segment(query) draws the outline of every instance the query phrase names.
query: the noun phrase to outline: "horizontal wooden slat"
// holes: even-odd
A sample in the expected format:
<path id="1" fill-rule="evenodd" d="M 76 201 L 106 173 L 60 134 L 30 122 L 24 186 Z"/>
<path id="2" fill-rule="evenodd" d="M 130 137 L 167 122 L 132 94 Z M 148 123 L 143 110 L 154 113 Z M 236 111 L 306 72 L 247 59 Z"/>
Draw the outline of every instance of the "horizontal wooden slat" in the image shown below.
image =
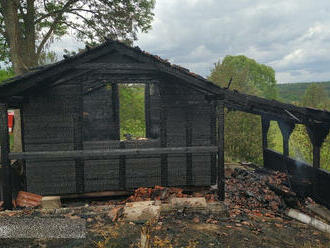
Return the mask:
<path id="1" fill-rule="evenodd" d="M 105 159 L 120 155 L 122 156 L 137 155 L 163 154 L 169 154 L 192 153 L 204 153 L 215 152 L 219 149 L 215 146 L 196 146 L 194 147 L 183 147 L 153 148 L 131 149 L 125 149 L 103 150 L 91 150 L 69 151 L 47 152 L 27 152 L 13 153 L 9 153 L 9 158 L 13 160 L 16 159 L 28 159 L 32 160 L 35 159 L 45 160 L 64 159 L 62 160 L 71 159 Z"/>

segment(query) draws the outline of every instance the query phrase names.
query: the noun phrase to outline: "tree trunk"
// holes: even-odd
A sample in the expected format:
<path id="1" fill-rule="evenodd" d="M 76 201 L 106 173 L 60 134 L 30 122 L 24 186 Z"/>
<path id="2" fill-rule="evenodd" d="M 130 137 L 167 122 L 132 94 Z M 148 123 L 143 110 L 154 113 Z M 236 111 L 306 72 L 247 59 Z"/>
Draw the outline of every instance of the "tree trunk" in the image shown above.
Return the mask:
<path id="1" fill-rule="evenodd" d="M 19 18 L 20 0 L 0 0 L 1 5 L 3 9 L 3 15 L 6 28 L 6 40 L 9 46 L 11 62 L 12 62 L 15 73 L 17 75 L 27 72 L 29 68 L 37 65 L 37 59 L 35 45 L 35 35 L 34 14 L 35 16 L 34 7 L 34 0 L 27 0 L 27 13 L 20 13 L 23 17 L 23 24 Z"/>

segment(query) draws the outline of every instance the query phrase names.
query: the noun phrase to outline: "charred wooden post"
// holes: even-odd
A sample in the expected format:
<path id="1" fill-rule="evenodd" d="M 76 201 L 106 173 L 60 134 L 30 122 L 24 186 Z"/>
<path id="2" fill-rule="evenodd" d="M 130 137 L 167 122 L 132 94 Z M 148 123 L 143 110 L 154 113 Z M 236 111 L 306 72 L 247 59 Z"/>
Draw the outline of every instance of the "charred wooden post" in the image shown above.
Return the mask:
<path id="1" fill-rule="evenodd" d="M 321 147 L 323 143 L 329 132 L 330 125 L 312 124 L 306 126 L 309 137 L 313 146 L 313 167 L 318 169 L 319 167 L 320 169 L 320 153 Z"/>
<path id="2" fill-rule="evenodd" d="M 163 88 L 160 93 L 161 97 L 161 103 L 160 122 L 160 142 L 161 147 L 167 147 L 167 104 L 164 98 L 165 94 Z M 161 154 L 161 185 L 163 186 L 167 186 L 168 184 L 168 155 L 166 154 Z"/>
<path id="3" fill-rule="evenodd" d="M 295 127 L 295 123 L 292 122 L 278 121 L 279 128 L 280 128 L 283 139 L 283 155 L 285 156 L 289 156 L 289 140 L 290 136 L 292 133 Z"/>
<path id="4" fill-rule="evenodd" d="M 150 130 L 151 132 L 151 107 L 150 90 L 150 83 L 146 83 L 145 86 L 145 117 L 146 133 L 146 137 L 149 138 L 151 137 Z"/>
<path id="5" fill-rule="evenodd" d="M 210 107 L 211 109 L 210 114 L 211 112 L 210 121 L 210 142 L 212 146 L 216 146 L 217 144 L 217 136 L 216 123 L 217 119 L 216 114 L 216 104 L 213 100 Z M 211 153 L 211 185 L 212 185 L 216 184 L 217 178 L 217 176 L 216 153 Z"/>
<path id="6" fill-rule="evenodd" d="M 319 180 L 317 171 L 320 167 L 320 153 L 321 147 L 327 135 L 328 135 L 330 126 L 325 124 L 311 124 L 306 126 L 307 132 L 313 146 L 313 169 L 314 167 L 313 174 L 313 183 L 312 192 L 314 197 L 319 198 L 318 195 L 318 182 Z"/>
<path id="7" fill-rule="evenodd" d="M 265 150 L 267 149 L 268 145 L 268 139 L 267 137 L 270 126 L 270 120 L 265 117 L 266 116 L 261 116 L 262 128 L 262 145 L 263 151 L 264 165 L 265 168 Z"/>
<path id="8" fill-rule="evenodd" d="M 225 184 L 224 163 L 224 101 L 222 100 L 218 100 L 217 103 L 217 109 L 218 129 L 218 197 L 221 202 L 225 199 Z"/>
<path id="9" fill-rule="evenodd" d="M 115 128 L 114 126 L 115 132 L 115 139 L 120 140 L 120 118 L 119 107 L 120 109 L 119 102 L 119 95 L 118 84 L 114 83 L 111 84 L 112 92 L 112 104 L 113 112 L 112 110 L 113 116 L 113 121 L 115 124 Z"/>
<path id="10" fill-rule="evenodd" d="M 3 186 L 2 184 L 3 192 L 3 197 L 4 203 L 3 207 L 6 209 L 12 209 L 12 187 L 10 162 L 9 158 L 10 146 L 9 142 L 8 121 L 8 108 L 7 104 L 0 103 L 0 131 L 1 153 L 1 165 L 3 172 Z"/>

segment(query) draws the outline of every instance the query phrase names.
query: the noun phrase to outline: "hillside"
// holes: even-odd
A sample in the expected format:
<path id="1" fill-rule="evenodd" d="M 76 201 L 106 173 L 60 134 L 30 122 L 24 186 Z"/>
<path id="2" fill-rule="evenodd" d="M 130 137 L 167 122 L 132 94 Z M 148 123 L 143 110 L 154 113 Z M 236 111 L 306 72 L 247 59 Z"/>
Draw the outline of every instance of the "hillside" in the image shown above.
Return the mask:
<path id="1" fill-rule="evenodd" d="M 312 83 L 287 83 L 283 84 L 277 84 L 279 96 L 282 101 L 287 102 L 300 101 L 305 91 Z M 314 82 L 317 83 L 322 84 L 328 93 L 329 97 L 330 95 L 330 81 L 326 81 L 328 82 Z"/>

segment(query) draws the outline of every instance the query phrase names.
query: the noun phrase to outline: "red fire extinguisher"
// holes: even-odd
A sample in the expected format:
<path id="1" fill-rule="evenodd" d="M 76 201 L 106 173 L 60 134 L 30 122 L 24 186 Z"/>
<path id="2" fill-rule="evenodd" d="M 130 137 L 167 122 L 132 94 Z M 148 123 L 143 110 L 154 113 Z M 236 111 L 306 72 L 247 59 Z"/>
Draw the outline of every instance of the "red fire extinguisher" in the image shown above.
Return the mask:
<path id="1" fill-rule="evenodd" d="M 9 133 L 12 133 L 13 132 L 14 118 L 14 112 L 12 111 L 8 111 L 8 127 Z"/>

